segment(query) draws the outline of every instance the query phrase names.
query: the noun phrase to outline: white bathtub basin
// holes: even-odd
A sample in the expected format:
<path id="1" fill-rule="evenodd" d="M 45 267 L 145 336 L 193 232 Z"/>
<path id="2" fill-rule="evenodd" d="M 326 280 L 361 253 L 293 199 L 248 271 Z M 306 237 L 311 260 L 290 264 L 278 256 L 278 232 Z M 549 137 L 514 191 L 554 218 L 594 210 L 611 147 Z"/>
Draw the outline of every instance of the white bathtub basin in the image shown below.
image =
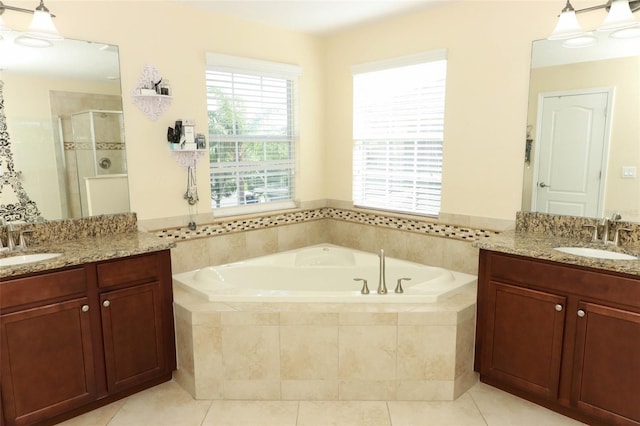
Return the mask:
<path id="1" fill-rule="evenodd" d="M 33 254 L 19 255 L 2 258 L 0 260 L 0 267 L 12 266 L 30 263 L 42 261 L 54 258 L 59 256 L 63 253 L 35 253 Z"/>
<path id="2" fill-rule="evenodd" d="M 557 247 L 553 249 L 561 252 L 575 255 L 579 256 L 613 260 L 634 260 L 639 259 L 635 256 L 629 255 L 628 254 L 599 249 L 583 247 Z"/>

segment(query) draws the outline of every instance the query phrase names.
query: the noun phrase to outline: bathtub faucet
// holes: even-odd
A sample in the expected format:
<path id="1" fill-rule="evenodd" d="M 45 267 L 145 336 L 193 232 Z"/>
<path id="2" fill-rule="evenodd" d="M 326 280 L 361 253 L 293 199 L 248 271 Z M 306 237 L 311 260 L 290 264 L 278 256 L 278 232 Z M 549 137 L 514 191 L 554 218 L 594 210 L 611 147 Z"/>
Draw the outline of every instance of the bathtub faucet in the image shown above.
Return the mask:
<path id="1" fill-rule="evenodd" d="M 387 292 L 385 273 L 385 257 L 384 250 L 380 248 L 379 257 L 379 282 L 377 290 L 377 294 L 386 294 Z"/>

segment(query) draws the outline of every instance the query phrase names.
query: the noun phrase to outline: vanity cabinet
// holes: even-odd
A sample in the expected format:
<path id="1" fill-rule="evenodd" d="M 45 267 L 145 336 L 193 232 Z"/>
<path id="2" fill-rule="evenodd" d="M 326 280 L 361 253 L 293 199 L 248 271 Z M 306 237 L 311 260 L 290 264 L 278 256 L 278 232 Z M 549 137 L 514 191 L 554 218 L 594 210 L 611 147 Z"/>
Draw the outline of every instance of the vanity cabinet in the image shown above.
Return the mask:
<path id="1" fill-rule="evenodd" d="M 90 264 L 63 270 L 12 279 L 0 283 L 1 379 L 2 415 L 3 425 L 51 424 L 106 404 L 132 393 L 170 379 L 175 366 L 175 358 L 170 259 L 167 251 Z"/>
<path id="2" fill-rule="evenodd" d="M 490 251 L 481 250 L 480 257 L 475 367 L 482 381 L 500 388 L 592 425 L 640 425 L 640 323 L 640 278 Z"/>

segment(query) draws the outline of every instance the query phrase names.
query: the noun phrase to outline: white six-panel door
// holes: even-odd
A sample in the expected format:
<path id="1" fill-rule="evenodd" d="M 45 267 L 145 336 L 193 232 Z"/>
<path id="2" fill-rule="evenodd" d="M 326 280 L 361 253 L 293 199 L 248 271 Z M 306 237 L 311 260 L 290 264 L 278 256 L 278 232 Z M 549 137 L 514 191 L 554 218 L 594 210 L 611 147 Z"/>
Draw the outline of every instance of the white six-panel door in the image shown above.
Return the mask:
<path id="1" fill-rule="evenodd" d="M 537 165 L 534 175 L 532 196 L 533 210 L 546 213 L 577 216 L 598 217 L 603 213 L 603 199 L 608 149 L 609 118 L 612 90 L 607 89 L 597 91 L 569 92 L 562 94 L 542 94 L 540 98 L 537 131 L 539 141 L 536 158 Z"/>

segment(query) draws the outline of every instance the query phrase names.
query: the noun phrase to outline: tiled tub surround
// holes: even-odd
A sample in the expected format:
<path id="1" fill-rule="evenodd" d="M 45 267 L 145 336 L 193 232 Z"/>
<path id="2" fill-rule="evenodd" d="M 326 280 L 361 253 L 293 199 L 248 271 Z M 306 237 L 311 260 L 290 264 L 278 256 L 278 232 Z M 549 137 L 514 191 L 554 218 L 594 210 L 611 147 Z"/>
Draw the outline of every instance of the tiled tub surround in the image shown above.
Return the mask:
<path id="1" fill-rule="evenodd" d="M 300 400 L 453 400 L 467 390 L 478 380 L 472 366 L 475 325 L 475 286 L 436 304 L 401 304 L 257 303 L 216 303 L 175 288 L 174 293 L 178 364 L 174 378 L 196 399 Z"/>
<path id="2" fill-rule="evenodd" d="M 640 275 L 640 260 L 610 260 L 572 255 L 555 250 L 554 247 L 571 246 L 578 246 L 605 249 L 603 242 L 591 242 L 591 229 L 582 227 L 586 224 L 594 225 L 598 223 L 597 219 L 581 218 L 534 213 L 527 213 L 521 212 L 517 214 L 516 230 L 507 232 L 474 242 L 474 246 L 483 249 L 554 261 L 558 262 L 635 275 Z M 614 225 L 632 229 L 632 231 L 621 234 L 621 247 L 606 246 L 606 249 L 634 255 L 640 258 L 640 224 L 628 222 L 619 222 Z"/>
<path id="3" fill-rule="evenodd" d="M 61 253 L 63 255 L 44 261 L 4 267 L 0 267 L 0 279 L 87 263 L 135 255 L 168 249 L 175 246 L 174 242 L 161 239 L 151 234 L 137 231 L 135 214 L 98 216 L 82 219 L 55 221 L 32 224 L 18 225 L 17 229 L 29 229 L 33 231 L 30 235 L 29 242 L 30 246 L 26 251 L 16 252 L 0 252 L 0 257 L 7 257 L 20 254 L 37 253 Z M 2 235 L 2 240 L 6 241 L 6 235 Z"/>
<path id="4" fill-rule="evenodd" d="M 402 259 L 472 274 L 477 274 L 478 250 L 469 243 L 498 233 L 493 231 L 438 224 L 428 219 L 397 217 L 357 211 L 324 207 L 320 208 L 236 219 L 220 220 L 210 224 L 201 225 L 194 231 L 184 228 L 170 228 L 154 231 L 156 235 L 178 243 L 172 251 L 172 266 L 174 274 L 213 265 L 218 265 L 321 243 L 329 243 L 369 252 L 376 252 L 382 247 L 390 257 Z"/>

